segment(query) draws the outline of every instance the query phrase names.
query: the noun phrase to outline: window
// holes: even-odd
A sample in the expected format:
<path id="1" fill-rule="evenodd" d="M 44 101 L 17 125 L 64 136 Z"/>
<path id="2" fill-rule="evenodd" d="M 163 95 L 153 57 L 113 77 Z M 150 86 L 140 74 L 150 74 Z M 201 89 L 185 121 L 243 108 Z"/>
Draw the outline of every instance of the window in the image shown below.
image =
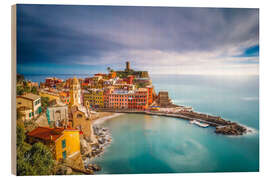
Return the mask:
<path id="1" fill-rule="evenodd" d="M 66 159 L 66 151 L 63 151 L 62 154 L 63 159 Z"/>
<path id="2" fill-rule="evenodd" d="M 62 148 L 64 149 L 66 146 L 66 140 L 64 140 L 66 139 L 62 140 Z"/>

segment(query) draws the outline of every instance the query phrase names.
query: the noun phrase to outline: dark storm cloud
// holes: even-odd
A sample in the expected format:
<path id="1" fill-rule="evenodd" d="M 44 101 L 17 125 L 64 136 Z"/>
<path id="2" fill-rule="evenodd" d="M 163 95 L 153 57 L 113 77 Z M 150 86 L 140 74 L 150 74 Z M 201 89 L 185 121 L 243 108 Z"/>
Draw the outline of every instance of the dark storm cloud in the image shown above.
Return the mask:
<path id="1" fill-rule="evenodd" d="M 216 51 L 221 51 L 219 56 L 231 57 L 242 54 L 247 49 L 253 46 L 258 46 L 259 32 L 259 20 L 258 9 L 230 9 L 208 8 L 172 8 L 150 7 L 128 7 L 94 6 L 60 6 L 38 5 L 18 5 L 18 62 L 23 64 L 26 63 L 35 63 L 38 61 L 60 63 L 72 63 L 95 64 L 122 61 L 124 60 L 118 58 L 136 58 L 133 52 L 138 50 L 140 59 L 147 52 L 175 53 L 182 54 L 193 52 L 200 53 Z M 156 57 L 155 61 L 159 61 Z"/>

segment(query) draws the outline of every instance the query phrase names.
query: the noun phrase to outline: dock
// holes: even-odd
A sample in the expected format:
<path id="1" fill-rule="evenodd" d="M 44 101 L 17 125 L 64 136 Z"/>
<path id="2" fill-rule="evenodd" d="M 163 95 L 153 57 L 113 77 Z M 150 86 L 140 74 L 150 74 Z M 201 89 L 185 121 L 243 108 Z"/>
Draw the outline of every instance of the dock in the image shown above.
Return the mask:
<path id="1" fill-rule="evenodd" d="M 193 120 L 189 122 L 192 124 L 195 124 L 199 126 L 200 127 L 201 127 L 205 128 L 209 126 L 209 124 L 198 122 L 200 121 Z"/>

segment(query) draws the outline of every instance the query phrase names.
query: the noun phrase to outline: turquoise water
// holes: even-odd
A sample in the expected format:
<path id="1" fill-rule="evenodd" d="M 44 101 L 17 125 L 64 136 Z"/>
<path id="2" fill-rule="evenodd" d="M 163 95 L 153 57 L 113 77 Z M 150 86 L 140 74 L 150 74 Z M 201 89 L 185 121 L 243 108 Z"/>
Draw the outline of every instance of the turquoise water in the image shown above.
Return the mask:
<path id="1" fill-rule="evenodd" d="M 213 128 L 202 128 L 189 124 L 187 121 L 175 118 L 132 114 L 123 115 L 105 122 L 104 126 L 109 127 L 112 133 L 113 141 L 111 145 L 103 155 L 104 156 L 94 161 L 103 167 L 101 173 L 159 173 L 216 172 L 226 172 L 259 171 L 259 165 L 259 80 L 257 76 L 241 77 L 223 76 L 152 76 L 153 83 L 155 86 L 156 90 L 169 90 L 170 96 L 176 104 L 187 105 L 191 106 L 197 111 L 220 115 L 226 119 L 238 122 L 254 129 L 255 133 L 237 137 L 231 137 L 220 135 L 216 135 Z"/>
<path id="2" fill-rule="evenodd" d="M 107 148 L 102 157 L 95 160 L 102 168 L 101 174 L 120 173 L 170 173 L 193 172 L 226 172 L 255 171 L 259 170 L 259 76 L 212 76 L 156 75 L 151 77 L 156 90 L 168 90 L 171 98 L 175 104 L 191 106 L 197 111 L 208 113 L 221 116 L 226 119 L 240 123 L 254 129 L 255 133 L 237 137 L 231 137 L 220 135 L 216 135 L 213 128 L 202 128 L 189 124 L 187 121 L 175 118 L 132 114 L 128 114 L 117 117 L 107 121 L 103 125 L 110 128 L 113 139 L 111 146 Z M 25 76 L 29 80 L 44 81 L 45 76 L 30 76 Z M 63 80 L 74 75 L 62 75 Z"/>

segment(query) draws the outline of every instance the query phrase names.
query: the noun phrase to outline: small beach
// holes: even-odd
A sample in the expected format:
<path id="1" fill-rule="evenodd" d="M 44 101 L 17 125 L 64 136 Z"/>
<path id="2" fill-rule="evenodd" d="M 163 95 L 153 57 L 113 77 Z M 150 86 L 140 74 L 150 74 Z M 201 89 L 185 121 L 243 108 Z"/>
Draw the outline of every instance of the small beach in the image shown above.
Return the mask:
<path id="1" fill-rule="evenodd" d="M 115 113 L 105 112 L 101 112 L 99 116 L 99 118 L 95 119 L 94 118 L 93 125 L 100 125 L 104 123 L 104 122 L 108 120 L 122 115 L 126 113 Z"/>

